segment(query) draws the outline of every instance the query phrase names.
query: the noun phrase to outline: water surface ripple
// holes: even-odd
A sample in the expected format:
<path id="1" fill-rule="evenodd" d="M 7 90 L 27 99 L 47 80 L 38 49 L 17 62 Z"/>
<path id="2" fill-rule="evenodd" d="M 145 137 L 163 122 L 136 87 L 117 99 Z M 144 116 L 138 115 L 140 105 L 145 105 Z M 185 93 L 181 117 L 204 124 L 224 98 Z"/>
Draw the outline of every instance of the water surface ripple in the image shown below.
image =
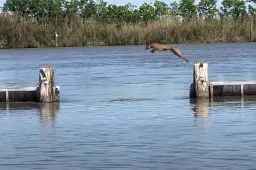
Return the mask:
<path id="1" fill-rule="evenodd" d="M 189 85 L 192 81 L 193 65 L 196 61 L 202 60 L 209 64 L 209 81 L 256 81 L 256 51 L 255 44 L 209 44 L 205 45 L 182 45 L 178 47 L 191 62 L 187 63 L 170 53 L 166 52 L 158 52 L 152 53 L 145 51 L 144 46 L 94 47 L 79 48 L 29 49 L 0 50 L 0 88 L 10 87 L 37 86 L 39 67 L 51 65 L 55 70 L 55 83 L 61 87 L 61 104 L 37 104 L 33 103 L 5 104 L 0 104 L 0 170 L 51 169 L 55 170 L 84 169 L 96 170 L 101 169 L 143 169 L 147 170 L 164 169 L 228 170 L 255 169 L 256 165 L 256 100 L 223 100 L 210 103 L 203 101 L 193 101 L 188 98 L 189 90 Z"/>

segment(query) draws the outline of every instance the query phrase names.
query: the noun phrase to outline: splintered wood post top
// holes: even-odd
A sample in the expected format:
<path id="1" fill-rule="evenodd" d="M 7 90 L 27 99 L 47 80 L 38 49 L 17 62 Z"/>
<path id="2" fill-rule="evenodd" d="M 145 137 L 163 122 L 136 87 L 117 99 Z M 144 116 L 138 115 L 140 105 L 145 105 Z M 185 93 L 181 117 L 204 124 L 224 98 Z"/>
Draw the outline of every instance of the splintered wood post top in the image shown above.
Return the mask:
<path id="1" fill-rule="evenodd" d="M 40 89 L 39 94 L 39 101 L 42 102 L 54 102 L 54 88 L 53 90 L 54 84 L 54 69 L 50 67 L 40 68 L 39 81 L 39 85 Z"/>
<path id="2" fill-rule="evenodd" d="M 198 62 L 194 64 L 193 80 L 195 93 L 195 97 L 198 98 L 208 98 L 209 96 L 208 73 L 208 63 Z"/>

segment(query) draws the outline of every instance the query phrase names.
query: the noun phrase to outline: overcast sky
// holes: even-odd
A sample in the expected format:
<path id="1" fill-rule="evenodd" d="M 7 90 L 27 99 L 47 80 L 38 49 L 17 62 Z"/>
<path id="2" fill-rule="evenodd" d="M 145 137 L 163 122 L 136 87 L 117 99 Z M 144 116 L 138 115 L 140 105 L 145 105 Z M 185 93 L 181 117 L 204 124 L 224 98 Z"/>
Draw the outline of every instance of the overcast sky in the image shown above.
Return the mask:
<path id="1" fill-rule="evenodd" d="M 152 2 L 152 3 L 156 0 L 106 0 L 105 1 L 109 3 L 107 4 L 112 4 L 123 5 L 128 3 L 129 2 L 134 5 L 139 6 L 143 3 L 145 2 L 149 3 Z M 160 0 L 162 1 L 168 4 L 169 4 L 175 0 Z M 4 5 L 2 4 L 6 1 L 4 0 L 0 0 L 0 7 Z M 218 7 L 219 7 L 222 0 L 216 0 L 218 1 L 217 5 L 218 3 Z M 197 3 L 201 0 L 195 0 L 196 4 Z M 176 0 L 177 2 L 180 0 Z"/>

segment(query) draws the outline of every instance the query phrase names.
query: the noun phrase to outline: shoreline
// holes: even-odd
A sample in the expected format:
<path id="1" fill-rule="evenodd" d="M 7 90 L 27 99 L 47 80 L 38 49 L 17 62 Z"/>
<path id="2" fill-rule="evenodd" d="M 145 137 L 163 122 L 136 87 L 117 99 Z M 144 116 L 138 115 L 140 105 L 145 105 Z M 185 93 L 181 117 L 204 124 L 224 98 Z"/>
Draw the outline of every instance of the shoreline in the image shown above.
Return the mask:
<path id="1" fill-rule="evenodd" d="M 200 20 L 196 20 L 186 23 L 175 20 L 169 19 L 154 21 L 147 23 L 147 25 L 140 23 L 135 24 L 129 23 L 122 23 L 119 25 L 114 24 L 92 23 L 87 23 L 81 19 L 74 20 L 69 23 L 65 22 L 61 22 L 57 25 L 53 23 L 40 23 L 30 20 L 24 21 L 20 21 L 18 17 L 13 18 L 6 16 L 0 19 L 3 19 L 3 23 L 0 27 L 0 48 L 3 49 L 26 48 L 46 48 L 69 47 L 116 46 L 139 45 L 144 45 L 147 43 L 158 42 L 164 44 L 216 44 L 225 44 L 229 43 L 238 44 L 247 44 L 256 42 L 256 27 L 248 27 L 252 25 L 250 19 L 245 19 L 244 21 L 226 20 L 213 20 L 201 22 Z"/>
<path id="2" fill-rule="evenodd" d="M 143 46 L 146 44 L 138 44 L 136 45 L 131 44 L 127 45 L 96 45 L 78 46 L 66 46 L 50 47 L 52 46 L 46 47 L 25 47 L 7 48 L 1 48 L 0 46 L 0 50 L 4 50 L 21 49 L 53 49 L 70 48 L 87 48 L 104 47 L 119 47 L 139 46 Z M 256 46 L 256 42 L 246 42 L 240 41 L 242 42 L 225 42 L 207 43 L 180 43 L 182 45 L 188 45 L 186 46 L 193 45 L 217 45 L 236 44 L 241 44 L 245 45 L 250 44 L 255 44 Z M 174 45 L 179 45 L 179 43 L 170 43 L 166 43 L 166 45 L 171 45 L 176 46 Z"/>

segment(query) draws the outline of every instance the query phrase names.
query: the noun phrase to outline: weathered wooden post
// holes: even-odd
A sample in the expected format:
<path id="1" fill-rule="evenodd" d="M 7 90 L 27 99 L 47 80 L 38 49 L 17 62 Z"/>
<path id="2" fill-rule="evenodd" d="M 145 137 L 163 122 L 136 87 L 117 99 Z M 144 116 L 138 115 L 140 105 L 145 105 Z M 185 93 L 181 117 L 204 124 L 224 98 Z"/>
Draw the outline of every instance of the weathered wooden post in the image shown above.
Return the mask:
<path id="1" fill-rule="evenodd" d="M 39 80 L 39 92 L 38 97 L 39 102 L 51 103 L 52 102 L 58 102 L 59 100 L 59 91 L 58 87 L 55 87 L 54 84 L 54 69 L 50 67 L 46 67 L 48 68 L 42 68 L 40 69 Z"/>
<path id="2" fill-rule="evenodd" d="M 208 74 L 208 63 L 198 62 L 194 64 L 193 80 L 193 84 L 191 86 L 191 92 L 192 94 L 194 92 L 195 93 L 190 95 L 194 95 L 195 98 L 209 98 L 209 91 Z"/>

